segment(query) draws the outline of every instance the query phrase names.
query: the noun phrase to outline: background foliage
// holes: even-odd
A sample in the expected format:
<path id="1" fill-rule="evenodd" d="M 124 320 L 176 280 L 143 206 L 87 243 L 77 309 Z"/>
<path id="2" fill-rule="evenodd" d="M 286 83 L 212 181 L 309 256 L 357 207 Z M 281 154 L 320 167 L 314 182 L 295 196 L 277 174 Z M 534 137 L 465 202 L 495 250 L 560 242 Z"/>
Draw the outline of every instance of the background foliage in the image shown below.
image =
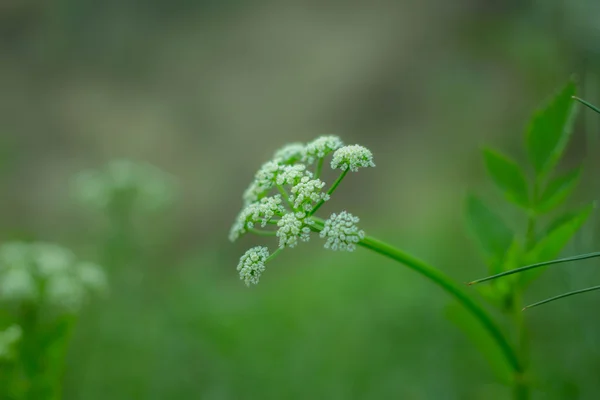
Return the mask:
<path id="1" fill-rule="evenodd" d="M 455 399 L 501 398 L 507 393 L 476 348 L 444 315 L 449 313 L 447 296 L 409 271 L 363 250 L 350 255 L 328 253 L 315 242 L 287 252 L 270 265 L 259 286 L 248 290 L 237 278 L 235 267 L 240 254 L 253 243 L 249 237 L 232 246 L 225 238 L 241 202 L 240 196 L 257 167 L 280 145 L 330 133 L 371 148 L 378 168 L 358 173 L 338 190 L 348 208 L 361 217 L 361 228 L 423 257 L 465 283 L 489 272 L 463 224 L 464 198 L 472 190 L 496 208 L 501 203 L 494 183 L 488 183 L 480 148 L 501 149 L 518 163 L 526 161 L 522 132 L 534 110 L 575 71 L 581 78 L 580 95 L 598 105 L 598 6 L 593 1 L 456 1 L 389 2 L 229 1 L 137 1 L 5 0 L 0 7 L 0 233 L 1 240 L 44 239 L 72 247 L 81 257 L 107 264 L 111 278 L 111 296 L 96 300 L 79 319 L 69 350 L 63 388 L 65 399 L 199 398 L 206 399 L 356 398 Z M 597 300 L 593 294 L 566 300 L 528 313 L 533 368 L 538 370 L 536 396 L 546 399 L 593 399 L 600 388 L 595 372 L 600 367 L 599 324 L 589 317 Z M 69 194 L 73 174 L 119 157 L 149 162 L 178 178 L 179 193 L 172 207 L 155 214 L 133 213 L 127 221 L 79 207 Z M 562 162 L 555 168 L 558 177 L 585 163 L 580 186 L 567 202 L 571 208 L 598 199 L 598 116 L 581 113 Z M 557 268 L 528 286 L 525 302 L 600 281 L 596 261 L 588 260 L 573 268 Z M 596 249 L 600 223 L 596 212 L 563 253 L 576 254 Z M 523 203 L 521 179 L 511 175 L 497 179 L 510 185 L 511 201 Z M 487 151 L 488 168 L 498 157 Z M 325 204 L 324 211 L 337 210 L 336 204 Z"/>

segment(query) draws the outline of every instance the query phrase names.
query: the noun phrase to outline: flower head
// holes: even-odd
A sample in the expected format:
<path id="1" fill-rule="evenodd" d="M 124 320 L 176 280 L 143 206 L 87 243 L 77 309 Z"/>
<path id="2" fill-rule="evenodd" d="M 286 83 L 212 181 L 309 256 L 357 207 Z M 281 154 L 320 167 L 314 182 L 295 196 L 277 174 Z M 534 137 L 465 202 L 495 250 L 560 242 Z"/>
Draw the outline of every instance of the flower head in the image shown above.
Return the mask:
<path id="1" fill-rule="evenodd" d="M 300 182 L 302 178 L 306 177 L 312 180 L 313 174 L 306 170 L 306 166 L 303 164 L 297 164 L 295 165 L 289 165 L 281 166 L 278 174 L 276 180 L 277 185 L 281 186 L 286 185 L 294 186 Z"/>
<path id="2" fill-rule="evenodd" d="M 294 208 L 302 212 L 309 212 L 314 208 L 314 204 L 322 200 L 325 201 L 329 200 L 329 195 L 321 191 L 326 184 L 319 179 L 311 179 L 308 177 L 303 177 L 298 184 L 292 187 L 291 191 L 290 200 L 294 205 Z"/>
<path id="3" fill-rule="evenodd" d="M 14 353 L 16 344 L 20 341 L 22 334 L 22 330 L 20 326 L 15 324 L 10 326 L 4 330 L 0 332 L 0 360 L 11 360 L 15 355 Z"/>
<path id="4" fill-rule="evenodd" d="M 327 136 L 322 136 L 314 140 L 306 145 L 305 151 L 302 160 L 310 164 L 314 162 L 318 159 L 326 156 L 330 153 L 338 149 L 343 146 L 343 143 L 339 137 L 331 135 Z"/>
<path id="5" fill-rule="evenodd" d="M 324 227 L 320 234 L 321 237 L 327 239 L 324 247 L 336 251 L 336 250 L 345 251 L 354 251 L 357 243 L 365 237 L 364 231 L 358 229 L 356 225 L 360 219 L 345 211 L 343 211 L 338 214 L 333 213 L 325 223 Z"/>
<path id="6" fill-rule="evenodd" d="M 291 212 L 283 216 L 278 222 L 278 228 L 276 235 L 279 239 L 279 248 L 289 247 L 291 248 L 296 246 L 298 242 L 298 238 L 303 241 L 308 241 L 310 237 L 310 229 L 305 223 L 306 214 L 301 212 L 295 213 Z"/>
<path id="7" fill-rule="evenodd" d="M 240 259 L 237 269 L 239 271 L 240 279 L 244 281 L 248 287 L 250 283 L 257 284 L 263 271 L 265 270 L 265 263 L 270 254 L 267 247 L 257 246 L 248 250 Z"/>
<path id="8" fill-rule="evenodd" d="M 246 232 L 248 228 L 253 228 L 255 224 L 260 222 L 261 227 L 264 227 L 275 215 L 284 214 L 285 210 L 281 203 L 282 203 L 281 195 L 276 195 L 271 197 L 265 197 L 260 200 L 245 207 L 240 213 L 230 231 L 229 237 L 230 241 L 235 241 L 240 236 Z"/>
<path id="9" fill-rule="evenodd" d="M 286 145 L 275 152 L 273 159 L 280 164 L 292 164 L 302 159 L 305 151 L 305 147 L 304 144 L 297 142 Z"/>
<path id="10" fill-rule="evenodd" d="M 334 153 L 331 163 L 331 168 L 334 169 L 348 170 L 355 172 L 362 167 L 374 167 L 373 158 L 371 151 L 364 147 L 359 145 L 352 145 L 350 146 L 346 146 L 339 149 Z"/>

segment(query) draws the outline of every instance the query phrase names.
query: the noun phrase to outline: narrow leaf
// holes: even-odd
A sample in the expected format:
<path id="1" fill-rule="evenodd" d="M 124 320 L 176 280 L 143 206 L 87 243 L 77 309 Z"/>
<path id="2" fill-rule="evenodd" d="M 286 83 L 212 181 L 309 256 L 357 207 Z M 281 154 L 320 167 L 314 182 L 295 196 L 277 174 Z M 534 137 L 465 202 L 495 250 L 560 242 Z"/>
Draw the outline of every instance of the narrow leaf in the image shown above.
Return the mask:
<path id="1" fill-rule="evenodd" d="M 484 149 L 483 152 L 486 168 L 495 183 L 502 191 L 508 200 L 513 202 L 525 208 L 529 206 L 528 186 L 523 172 L 517 163 L 501 153 L 491 149 Z"/>
<path id="2" fill-rule="evenodd" d="M 576 92 L 576 84 L 571 80 L 554 98 L 548 105 L 536 112 L 530 124 L 526 134 L 526 145 L 529 155 L 531 161 L 538 177 L 543 176 L 553 167 L 560 158 L 568 142 L 572 128 L 576 108 L 572 98 Z"/>
<path id="3" fill-rule="evenodd" d="M 567 214 L 557 219 L 555 223 L 551 224 L 545 236 L 539 240 L 530 252 L 526 256 L 527 263 L 533 263 L 556 258 L 567 244 L 588 219 L 595 205 L 591 204 L 577 212 Z M 521 278 L 522 285 L 528 284 L 540 275 L 544 269 L 537 269 L 539 270 L 524 273 Z"/>
<path id="4" fill-rule="evenodd" d="M 565 174 L 554 179 L 549 183 L 546 189 L 542 194 L 535 208 L 538 213 L 545 213 L 554 209 L 563 203 L 573 191 L 579 181 L 581 174 L 581 167 L 578 167 Z"/>
<path id="5" fill-rule="evenodd" d="M 600 252 L 593 252 L 580 255 L 574 256 L 553 260 L 541 262 L 518 268 L 507 271 L 494 275 L 469 282 L 469 285 L 473 285 L 505 276 L 510 275 L 532 269 L 563 263 L 593 258 L 600 257 Z"/>
<path id="6" fill-rule="evenodd" d="M 488 258 L 488 261 L 494 261 L 498 264 L 503 258 L 505 253 L 509 248 L 513 240 L 514 233 L 507 227 L 502 218 L 495 213 L 480 199 L 474 195 L 469 195 L 466 200 L 466 216 L 468 225 L 470 229 L 475 236 L 481 248 Z"/>
<path id="7" fill-rule="evenodd" d="M 574 96 L 572 98 L 578 101 L 594 111 L 598 113 L 600 113 L 600 109 L 599 108 L 584 100 L 578 97 Z"/>
<path id="8" fill-rule="evenodd" d="M 580 294 L 587 292 L 598 290 L 600 290 L 600 286 L 595 286 L 583 289 L 569 292 L 556 296 L 537 302 L 529 305 L 523 308 L 523 312 L 527 309 L 542 305 L 547 303 L 561 299 L 567 297 Z"/>

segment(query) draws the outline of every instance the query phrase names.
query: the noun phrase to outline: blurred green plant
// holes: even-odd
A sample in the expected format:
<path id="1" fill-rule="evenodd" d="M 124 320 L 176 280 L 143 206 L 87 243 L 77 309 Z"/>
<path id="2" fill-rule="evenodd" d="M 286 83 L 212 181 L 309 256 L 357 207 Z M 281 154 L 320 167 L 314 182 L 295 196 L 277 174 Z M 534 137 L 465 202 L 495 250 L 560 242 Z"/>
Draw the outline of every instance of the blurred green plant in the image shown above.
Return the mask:
<path id="1" fill-rule="evenodd" d="M 135 221 L 137 217 L 146 220 L 151 216 L 155 216 L 160 212 L 172 205 L 178 192 L 175 180 L 171 175 L 152 165 L 123 159 L 110 161 L 105 165 L 97 169 L 84 170 L 75 175 L 72 182 L 72 195 L 82 206 L 92 212 L 106 217 L 109 223 L 108 230 L 104 239 L 94 239 L 95 242 L 104 242 L 104 247 L 101 251 L 102 264 L 111 271 L 122 271 L 134 263 L 134 259 L 139 252 L 138 235 L 135 229 Z"/>
<path id="2" fill-rule="evenodd" d="M 593 203 L 576 209 L 564 210 L 552 219 L 551 214 L 559 210 L 577 186 L 581 175 L 581 165 L 565 173 L 557 173 L 556 168 L 566 148 L 572 131 L 576 108 L 572 99 L 576 93 L 576 84 L 572 79 L 552 100 L 535 113 L 525 134 L 525 146 L 529 162 L 529 171 L 507 156 L 496 150 L 487 148 L 483 150 L 483 157 L 488 175 L 507 201 L 516 205 L 523 215 L 524 224 L 521 230 L 513 230 L 504 218 L 476 195 L 468 195 L 466 202 L 466 216 L 468 225 L 482 251 L 490 274 L 506 275 L 508 271 L 520 265 L 530 264 L 557 257 L 565 246 L 584 224 L 593 210 Z M 522 293 L 531 282 L 540 276 L 542 269 L 525 273 L 487 286 L 477 287 L 483 297 L 509 317 L 518 343 L 519 358 L 527 368 L 529 356 L 528 334 L 525 321 L 522 316 Z M 530 377 L 523 377 L 515 386 L 515 398 L 526 399 L 530 396 Z"/>
<path id="3" fill-rule="evenodd" d="M 43 243 L 7 242 L 0 247 L 0 330 L 0 353 L 0 399 L 57 399 L 61 397 L 61 387 L 66 347 L 78 314 L 92 293 L 102 293 L 108 288 L 103 270 L 95 264 L 79 261 L 71 250 L 53 244 Z"/>
<path id="4" fill-rule="evenodd" d="M 532 270 L 552 265 L 593 258 L 600 257 L 600 252 L 593 252 L 564 258 L 547 261 L 537 262 L 523 267 L 506 270 L 484 278 L 473 281 L 471 284 L 474 284 L 489 281 L 494 279 L 519 273 L 531 273 Z M 523 310 L 541 305 L 567 297 L 597 290 L 600 290 L 600 285 L 586 288 L 565 293 L 531 304 L 523 308 Z M 597 113 L 600 113 L 600 109 L 592 104 L 572 94 L 572 98 L 578 101 Z"/>
<path id="5" fill-rule="evenodd" d="M 314 215 L 325 202 L 329 200 L 348 172 L 355 172 L 362 168 L 374 166 L 372 152 L 360 145 L 345 146 L 337 136 L 323 136 L 307 144 L 294 143 L 276 151 L 272 160 L 263 164 L 243 196 L 244 206 L 232 226 L 229 237 L 233 242 L 246 233 L 279 238 L 277 249 L 272 254 L 267 247 L 259 246 L 249 249 L 241 258 L 237 268 L 243 281 L 247 284 L 257 284 L 265 269 L 265 265 L 280 253 L 283 249 L 295 247 L 301 241 L 308 241 L 314 232 L 325 240 L 324 248 L 332 250 L 354 251 L 359 245 L 403 264 L 421 274 L 453 296 L 482 327 L 482 335 L 489 338 L 493 346 L 500 353 L 509 369 L 514 382 L 520 382 L 524 370 L 516 352 L 504 334 L 486 310 L 460 285 L 439 270 L 397 248 L 375 238 L 368 236 L 357 225 L 360 219 L 345 211 L 332 214 L 326 221 Z M 320 179 L 325 158 L 333 152 L 330 168 L 341 170 L 339 176 L 324 193 L 325 182 Z M 308 169 L 314 163 L 314 173 Z M 278 194 L 270 195 L 275 190 Z"/>

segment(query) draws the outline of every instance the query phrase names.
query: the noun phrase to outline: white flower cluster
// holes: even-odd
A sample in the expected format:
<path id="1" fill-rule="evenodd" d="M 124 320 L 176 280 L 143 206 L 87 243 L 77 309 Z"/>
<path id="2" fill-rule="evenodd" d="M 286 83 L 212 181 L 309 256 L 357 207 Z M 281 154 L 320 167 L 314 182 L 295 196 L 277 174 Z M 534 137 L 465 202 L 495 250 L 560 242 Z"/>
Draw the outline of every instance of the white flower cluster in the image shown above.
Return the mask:
<path id="1" fill-rule="evenodd" d="M 101 268 L 94 264 L 86 262 L 78 262 L 74 254 L 69 250 L 57 245 L 46 243 L 34 243 L 10 242 L 0 246 L 0 301 L 12 303 L 26 301 L 38 302 L 64 312 L 73 313 L 79 310 L 86 300 L 89 292 L 100 292 L 106 289 L 107 284 L 105 275 Z"/>
<path id="2" fill-rule="evenodd" d="M 230 231 L 229 237 L 230 241 L 234 241 L 249 229 L 253 228 L 255 224 L 260 222 L 261 227 L 264 227 L 275 215 L 283 215 L 285 210 L 281 203 L 282 203 L 281 195 L 274 195 L 276 196 L 262 198 L 260 201 L 250 204 L 241 211 Z"/>
<path id="3" fill-rule="evenodd" d="M 374 166 L 371 151 L 359 145 L 345 147 L 338 136 L 322 136 L 306 144 L 292 143 L 276 151 L 271 161 L 265 162 L 254 175 L 254 179 L 243 194 L 244 207 L 237 217 L 229 233 L 229 240 L 234 241 L 250 230 L 258 234 L 277 237 L 279 250 L 288 247 L 293 248 L 301 241 L 308 241 L 312 231 L 318 231 L 313 215 L 324 202 L 329 200 L 339 181 L 328 191 L 324 191 L 325 183 L 319 178 L 324 158 L 333 152 L 331 164 L 332 169 L 337 169 L 355 171 L 363 167 Z M 340 215 L 333 214 L 320 235 L 327 239 L 325 247 L 335 250 L 353 251 L 357 242 L 364 238 L 364 232 L 357 229 L 355 224 L 359 219 L 343 211 Z M 266 247 L 254 247 L 246 252 L 241 258 L 238 267 L 241 279 L 247 284 L 257 283 L 270 253 Z M 316 176 L 306 167 L 318 161 Z M 277 224 L 277 229 L 264 229 L 268 224 Z M 272 195 L 275 190 L 280 194 Z M 260 223 L 260 228 L 254 226 Z"/>
<path id="4" fill-rule="evenodd" d="M 269 256 L 268 248 L 260 246 L 256 246 L 248 250 L 240 259 L 237 269 L 239 271 L 240 279 L 244 281 L 247 286 L 251 284 L 258 284 L 261 275 L 265 268 L 265 263 Z"/>
<path id="5" fill-rule="evenodd" d="M 324 247 L 336 251 L 336 250 L 345 251 L 354 251 L 357 243 L 365 237 L 365 234 L 363 230 L 359 230 L 356 225 L 360 219 L 345 211 L 343 211 L 339 214 L 333 213 L 325 223 L 324 229 L 320 232 L 320 236 L 327 239 Z"/>
<path id="6" fill-rule="evenodd" d="M 290 197 L 290 201 L 294 203 L 294 209 L 305 212 L 309 212 L 313 209 L 315 204 L 322 200 L 325 201 L 329 200 L 330 196 L 326 193 L 322 193 L 322 189 L 326 184 L 319 179 L 311 179 L 308 177 L 303 177 L 298 184 L 292 187 Z"/>
<path id="7" fill-rule="evenodd" d="M 0 360 L 11 360 L 15 355 L 15 348 L 17 344 L 20 340 L 22 335 L 22 330 L 20 326 L 15 324 L 10 326 L 4 330 L 0 332 Z"/>
<path id="8" fill-rule="evenodd" d="M 300 212 L 294 213 L 292 212 L 285 215 L 279 220 L 277 224 L 279 228 L 275 236 L 279 237 L 279 248 L 289 247 L 292 248 L 296 246 L 298 242 L 298 238 L 303 241 L 309 241 L 311 229 L 305 223 L 306 214 Z"/>
<path id="9" fill-rule="evenodd" d="M 334 153 L 331 163 L 331 169 L 340 169 L 344 171 L 349 169 L 350 171 L 355 172 L 360 168 L 365 167 L 375 167 L 371 151 L 364 147 L 359 145 L 353 145 L 349 146 L 346 146 L 339 149 Z"/>
<path id="10" fill-rule="evenodd" d="M 302 157 L 302 161 L 312 164 L 317 160 L 326 156 L 330 153 L 342 147 L 343 143 L 339 137 L 329 135 L 331 136 L 322 136 L 307 144 L 305 148 L 304 153 Z"/>
<path id="11" fill-rule="evenodd" d="M 105 209 L 115 202 L 124 201 L 122 200 L 135 202 L 135 206 L 150 211 L 159 209 L 171 203 L 175 195 L 175 184 L 172 177 L 154 166 L 143 163 L 137 163 L 127 160 L 113 160 L 101 169 L 83 171 L 76 175 L 73 184 L 74 196 L 82 203 L 98 209 Z"/>
<path id="12" fill-rule="evenodd" d="M 275 152 L 273 159 L 281 164 L 291 164 L 302 159 L 305 151 L 305 145 L 299 142 L 295 142 L 287 145 L 281 148 Z"/>

